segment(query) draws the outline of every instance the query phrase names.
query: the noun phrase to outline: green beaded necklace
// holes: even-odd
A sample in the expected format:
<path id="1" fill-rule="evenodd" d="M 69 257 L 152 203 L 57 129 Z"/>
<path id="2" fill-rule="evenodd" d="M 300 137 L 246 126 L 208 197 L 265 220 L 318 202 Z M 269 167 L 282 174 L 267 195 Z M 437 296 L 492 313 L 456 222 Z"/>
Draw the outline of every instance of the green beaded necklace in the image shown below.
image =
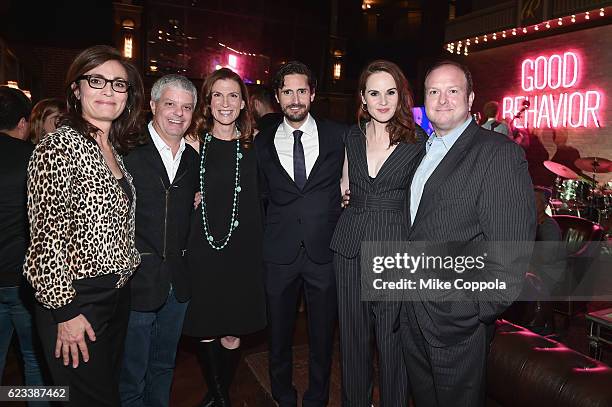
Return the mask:
<path id="1" fill-rule="evenodd" d="M 202 215 L 205 239 L 213 249 L 220 251 L 227 246 L 234 230 L 238 227 L 239 223 L 238 218 L 238 210 L 239 194 L 241 190 L 240 181 L 240 167 L 239 162 L 243 155 L 240 151 L 240 133 L 238 130 L 238 138 L 236 143 L 235 183 L 233 197 L 232 213 L 229 225 L 229 231 L 222 239 L 215 239 L 210 231 L 207 213 L 205 186 L 205 165 L 207 150 L 207 146 L 213 137 L 210 133 L 206 133 L 204 138 L 201 156 L 200 171 L 200 189 L 202 200 Z"/>

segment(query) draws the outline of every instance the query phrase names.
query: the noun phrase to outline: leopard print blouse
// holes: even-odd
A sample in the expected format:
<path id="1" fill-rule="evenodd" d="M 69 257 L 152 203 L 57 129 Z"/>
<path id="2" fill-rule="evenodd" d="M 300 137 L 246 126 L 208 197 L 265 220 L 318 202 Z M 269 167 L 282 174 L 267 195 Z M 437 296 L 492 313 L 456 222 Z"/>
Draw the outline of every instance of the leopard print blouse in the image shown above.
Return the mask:
<path id="1" fill-rule="evenodd" d="M 132 204 L 107 166 L 98 145 L 68 126 L 63 126 L 45 137 L 36 147 L 28 166 L 28 211 L 31 241 L 24 266 L 24 274 L 36 291 L 36 298 L 45 308 L 55 309 L 64 306 L 72 301 L 76 293 L 72 286 L 72 281 L 115 273 L 120 276 L 117 289 L 124 285 L 140 262 L 140 256 L 135 247 L 135 215 L 136 195 L 131 176 L 126 170 L 120 157 L 114 152 L 118 164 L 125 176 L 132 191 Z"/>

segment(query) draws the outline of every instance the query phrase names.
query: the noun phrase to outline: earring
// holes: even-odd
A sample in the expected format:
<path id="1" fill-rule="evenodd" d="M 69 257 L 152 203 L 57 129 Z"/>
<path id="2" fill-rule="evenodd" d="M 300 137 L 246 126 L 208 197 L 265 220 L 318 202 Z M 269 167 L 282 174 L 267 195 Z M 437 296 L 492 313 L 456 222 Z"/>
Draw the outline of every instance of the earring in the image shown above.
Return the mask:
<path id="1" fill-rule="evenodd" d="M 129 116 L 131 113 L 131 106 L 129 106 L 127 107 L 128 113 Z"/>
<path id="2" fill-rule="evenodd" d="M 361 109 L 365 112 L 367 112 L 367 104 L 363 103 L 361 106 Z"/>

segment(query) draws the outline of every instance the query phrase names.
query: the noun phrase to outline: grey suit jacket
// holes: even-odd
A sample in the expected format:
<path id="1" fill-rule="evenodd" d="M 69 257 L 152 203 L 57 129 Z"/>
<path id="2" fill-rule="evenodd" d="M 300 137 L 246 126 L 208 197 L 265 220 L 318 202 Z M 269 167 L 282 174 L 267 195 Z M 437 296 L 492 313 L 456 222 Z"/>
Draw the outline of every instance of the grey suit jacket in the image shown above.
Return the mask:
<path id="1" fill-rule="evenodd" d="M 536 219 L 535 206 L 532 182 L 528 173 L 524 151 L 516 144 L 503 135 L 481 128 L 473 121 L 460 136 L 427 181 L 413 225 L 407 215 L 409 226 L 408 237 L 409 241 L 450 242 L 531 242 L 535 239 Z M 414 310 L 422 332 L 428 342 L 433 346 L 444 346 L 459 342 L 474 332 L 481 323 L 491 324 L 511 302 L 506 300 L 500 302 L 485 300 L 475 295 L 473 301 L 420 301 L 414 302 Z M 525 271 L 516 266 L 514 254 L 494 250 L 489 257 L 487 266 L 491 273 L 508 277 L 512 296 L 518 296 Z M 410 188 L 408 188 L 408 206 L 410 201 Z M 424 147 L 420 154 L 422 159 L 425 153 Z"/>

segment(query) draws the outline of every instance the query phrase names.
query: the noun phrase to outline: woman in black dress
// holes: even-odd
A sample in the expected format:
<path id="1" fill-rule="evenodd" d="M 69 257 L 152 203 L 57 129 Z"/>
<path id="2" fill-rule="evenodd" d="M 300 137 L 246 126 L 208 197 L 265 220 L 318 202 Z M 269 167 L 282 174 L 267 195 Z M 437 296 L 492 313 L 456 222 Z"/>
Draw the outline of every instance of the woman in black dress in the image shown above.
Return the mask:
<path id="1" fill-rule="evenodd" d="M 417 142 L 415 125 L 411 110 L 413 103 L 407 80 L 396 64 L 381 60 L 370 63 L 362 72 L 359 83 L 359 96 L 361 103 L 357 116 L 359 121 L 350 129 L 346 139 L 346 153 L 342 181 L 342 191 L 350 187 L 350 204 L 341 215 L 332 240 L 331 249 L 335 252 L 334 261 L 337 282 L 343 386 L 343 406 L 372 406 L 373 372 L 373 360 L 372 339 L 376 340 L 379 358 L 380 407 L 408 406 L 408 386 L 407 373 L 402 357 L 400 334 L 392 329 L 402 303 L 389 301 L 361 301 L 361 281 L 360 250 L 362 242 L 402 241 L 407 239 L 408 222 L 404 214 L 407 189 L 410 185 L 411 168 L 423 146 Z"/>
<path id="2" fill-rule="evenodd" d="M 187 258 L 192 290 L 192 297 L 186 313 L 183 332 L 187 335 L 198 338 L 198 355 L 209 390 L 201 406 L 229 406 L 228 390 L 238 358 L 239 337 L 263 329 L 266 323 L 261 251 L 262 223 L 257 184 L 257 168 L 247 90 L 240 77 L 231 70 L 224 68 L 213 72 L 203 84 L 200 98 L 201 102 L 194 115 L 195 132 L 200 138 L 200 189 L 202 200 L 192 220 Z"/>

